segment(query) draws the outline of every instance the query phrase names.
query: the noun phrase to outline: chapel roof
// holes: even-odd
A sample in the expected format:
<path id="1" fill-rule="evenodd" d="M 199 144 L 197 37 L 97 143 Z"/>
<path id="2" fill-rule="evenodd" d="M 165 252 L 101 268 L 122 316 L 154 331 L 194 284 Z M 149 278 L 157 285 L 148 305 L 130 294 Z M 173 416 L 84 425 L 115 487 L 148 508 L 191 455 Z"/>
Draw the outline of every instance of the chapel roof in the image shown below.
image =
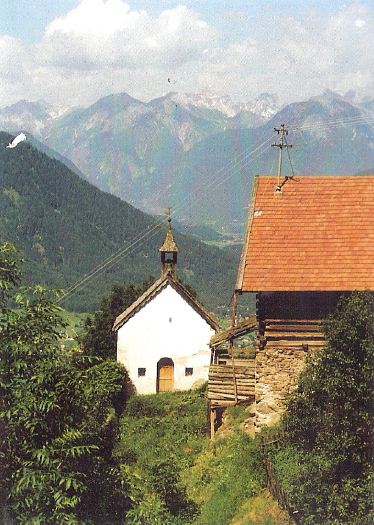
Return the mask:
<path id="1" fill-rule="evenodd" d="M 243 292 L 262 291 L 329 291 L 374 290 L 374 176 L 314 176 L 299 176 L 285 182 L 280 193 L 275 192 L 277 178 L 270 176 L 259 176 L 255 179 L 248 221 L 246 239 L 239 268 L 236 289 Z"/>
<path id="2" fill-rule="evenodd" d="M 116 318 L 112 330 L 117 331 L 122 326 L 142 308 L 147 304 L 165 288 L 169 285 L 180 294 L 187 303 L 216 331 L 219 329 L 219 325 L 215 317 L 206 310 L 190 293 L 184 285 L 171 274 L 167 274 L 154 282 L 138 299 Z"/>

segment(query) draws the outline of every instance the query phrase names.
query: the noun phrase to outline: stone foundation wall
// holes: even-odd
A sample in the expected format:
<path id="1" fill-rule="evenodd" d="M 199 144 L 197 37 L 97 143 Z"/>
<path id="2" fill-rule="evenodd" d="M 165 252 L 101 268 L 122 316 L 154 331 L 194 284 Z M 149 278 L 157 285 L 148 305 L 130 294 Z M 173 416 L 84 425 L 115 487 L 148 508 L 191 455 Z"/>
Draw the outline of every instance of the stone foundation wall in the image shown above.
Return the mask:
<path id="1" fill-rule="evenodd" d="M 305 364 L 305 360 L 309 352 L 301 349 L 272 348 L 268 350 L 265 348 L 257 351 L 256 360 L 256 383 L 255 387 L 256 405 L 256 426 L 258 430 L 263 426 L 271 426 L 278 422 L 281 415 L 285 410 L 285 402 L 288 396 L 297 385 L 298 377 Z"/>

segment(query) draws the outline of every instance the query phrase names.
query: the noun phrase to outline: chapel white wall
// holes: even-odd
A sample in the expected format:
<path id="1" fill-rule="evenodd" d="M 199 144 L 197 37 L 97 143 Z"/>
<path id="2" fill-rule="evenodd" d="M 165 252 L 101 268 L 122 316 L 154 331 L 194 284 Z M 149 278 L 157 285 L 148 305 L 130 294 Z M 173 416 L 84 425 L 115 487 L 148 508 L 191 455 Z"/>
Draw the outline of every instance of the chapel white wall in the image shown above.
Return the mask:
<path id="1" fill-rule="evenodd" d="M 169 285 L 143 307 L 118 330 L 117 353 L 117 359 L 125 366 L 138 393 L 144 394 L 155 393 L 157 389 L 157 364 L 161 358 L 167 357 L 172 359 L 174 363 L 174 390 L 181 390 L 190 389 L 208 380 L 208 375 L 210 360 L 209 340 L 216 331 Z M 193 367 L 193 376 L 185 376 L 185 367 Z M 138 378 L 138 368 L 146 368 L 146 375 Z"/>

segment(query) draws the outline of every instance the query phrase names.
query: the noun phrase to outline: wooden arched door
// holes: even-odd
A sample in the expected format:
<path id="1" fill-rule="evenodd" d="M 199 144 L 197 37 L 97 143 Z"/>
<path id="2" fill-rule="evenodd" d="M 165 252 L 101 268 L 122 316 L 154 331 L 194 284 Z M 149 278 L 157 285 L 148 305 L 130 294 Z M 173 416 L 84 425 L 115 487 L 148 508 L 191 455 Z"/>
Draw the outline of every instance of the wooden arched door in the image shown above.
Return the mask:
<path id="1" fill-rule="evenodd" d="M 162 392 L 173 391 L 174 387 L 174 364 L 171 358 L 162 358 L 157 365 L 157 392 Z"/>

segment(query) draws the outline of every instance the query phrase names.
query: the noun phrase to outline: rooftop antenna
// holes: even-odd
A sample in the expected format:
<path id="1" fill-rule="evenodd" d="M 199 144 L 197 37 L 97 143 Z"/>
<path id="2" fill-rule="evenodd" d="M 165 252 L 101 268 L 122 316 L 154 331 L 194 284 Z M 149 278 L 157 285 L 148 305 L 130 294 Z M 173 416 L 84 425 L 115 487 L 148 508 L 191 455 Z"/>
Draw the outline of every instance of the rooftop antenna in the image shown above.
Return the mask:
<path id="1" fill-rule="evenodd" d="M 277 180 L 276 193 L 280 193 L 282 188 L 281 182 L 282 166 L 282 158 L 283 148 L 286 148 L 288 153 L 288 148 L 292 148 L 292 145 L 288 144 L 286 137 L 288 134 L 288 130 L 285 125 L 286 124 L 281 124 L 280 128 L 274 128 L 274 131 L 278 133 L 279 138 L 279 142 L 271 145 L 279 148 L 278 163 L 278 171 Z"/>

